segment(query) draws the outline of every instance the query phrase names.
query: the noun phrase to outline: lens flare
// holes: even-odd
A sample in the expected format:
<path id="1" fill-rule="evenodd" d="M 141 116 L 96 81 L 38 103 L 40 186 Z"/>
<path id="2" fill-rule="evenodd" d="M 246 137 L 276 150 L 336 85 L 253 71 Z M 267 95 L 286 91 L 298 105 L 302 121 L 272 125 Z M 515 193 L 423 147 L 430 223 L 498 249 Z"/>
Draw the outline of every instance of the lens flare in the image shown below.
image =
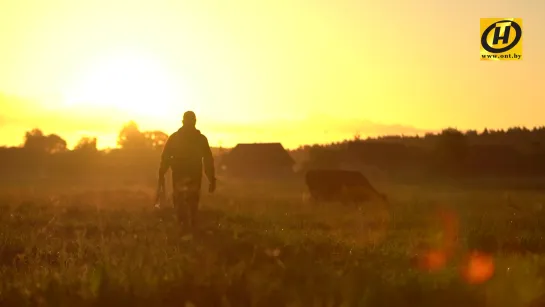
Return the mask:
<path id="1" fill-rule="evenodd" d="M 472 251 L 469 255 L 467 262 L 462 268 L 462 277 L 470 284 L 481 284 L 489 280 L 493 277 L 495 271 L 495 267 L 493 258 L 491 255 L 477 251 Z"/>

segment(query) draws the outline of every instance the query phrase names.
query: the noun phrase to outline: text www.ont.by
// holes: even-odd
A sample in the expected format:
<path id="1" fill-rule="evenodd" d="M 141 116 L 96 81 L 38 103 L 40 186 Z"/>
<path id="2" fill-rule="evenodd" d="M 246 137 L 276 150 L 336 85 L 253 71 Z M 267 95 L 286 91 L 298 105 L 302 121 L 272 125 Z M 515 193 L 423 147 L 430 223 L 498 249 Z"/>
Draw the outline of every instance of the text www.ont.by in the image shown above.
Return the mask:
<path id="1" fill-rule="evenodd" d="M 500 58 L 519 59 L 523 56 L 515 53 L 512 54 L 499 55 L 493 54 L 485 54 L 481 55 L 483 59 L 484 58 L 490 58 L 488 59 Z"/>

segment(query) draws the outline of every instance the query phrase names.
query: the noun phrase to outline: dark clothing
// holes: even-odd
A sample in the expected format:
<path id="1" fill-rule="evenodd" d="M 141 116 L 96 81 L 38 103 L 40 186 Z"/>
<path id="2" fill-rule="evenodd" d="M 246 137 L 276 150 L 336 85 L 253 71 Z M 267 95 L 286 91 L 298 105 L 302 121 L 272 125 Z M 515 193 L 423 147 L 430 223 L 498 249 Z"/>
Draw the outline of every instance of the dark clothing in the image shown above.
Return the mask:
<path id="1" fill-rule="evenodd" d="M 203 162 L 205 174 L 210 181 L 215 180 L 215 173 L 213 157 L 207 138 L 196 129 L 183 126 L 169 137 L 165 145 L 161 158 L 160 175 L 164 175 L 170 166 L 174 176 L 188 177 L 200 181 L 202 177 Z"/>
<path id="2" fill-rule="evenodd" d="M 173 181 L 173 201 L 179 223 L 182 223 L 185 228 L 196 227 L 197 223 L 197 214 L 200 195 L 200 181 L 196 181 L 189 178 L 178 178 Z"/>
<path id="3" fill-rule="evenodd" d="M 162 154 L 159 175 L 162 179 L 169 167 L 172 171 L 173 191 L 173 200 L 178 216 L 179 221 L 184 223 L 184 226 L 195 226 L 202 179 L 203 165 L 205 174 L 210 182 L 215 182 L 215 173 L 213 157 L 207 138 L 198 130 L 193 127 L 188 127 L 184 126 L 169 137 L 166 143 Z"/>

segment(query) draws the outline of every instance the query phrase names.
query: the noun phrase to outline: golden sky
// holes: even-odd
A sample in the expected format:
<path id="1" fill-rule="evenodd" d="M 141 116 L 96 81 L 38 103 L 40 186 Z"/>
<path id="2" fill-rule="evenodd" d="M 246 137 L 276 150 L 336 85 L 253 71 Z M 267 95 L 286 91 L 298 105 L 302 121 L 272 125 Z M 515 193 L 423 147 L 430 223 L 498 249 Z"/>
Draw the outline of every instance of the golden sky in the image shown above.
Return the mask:
<path id="1" fill-rule="evenodd" d="M 135 120 L 142 128 L 172 132 L 180 125 L 181 114 L 189 108 L 197 112 L 199 128 L 207 135 L 212 145 L 231 146 L 239 142 L 279 141 L 289 148 L 306 143 L 327 142 L 350 138 L 357 132 L 363 135 L 402 133 L 410 134 L 452 126 L 465 129 L 499 128 L 520 125 L 530 126 L 543 125 L 545 70 L 545 1 L 537 0 L 419 0 L 375 1 L 353 0 L 197 0 L 191 1 L 85 0 L 0 0 L 0 145 L 19 145 L 25 131 L 38 126 L 47 133 L 57 133 L 73 144 L 83 135 L 98 136 L 100 147 L 115 146 L 115 136 L 125 121 Z M 520 17 L 523 21 L 523 61 L 479 61 L 479 21 L 481 17 Z"/>

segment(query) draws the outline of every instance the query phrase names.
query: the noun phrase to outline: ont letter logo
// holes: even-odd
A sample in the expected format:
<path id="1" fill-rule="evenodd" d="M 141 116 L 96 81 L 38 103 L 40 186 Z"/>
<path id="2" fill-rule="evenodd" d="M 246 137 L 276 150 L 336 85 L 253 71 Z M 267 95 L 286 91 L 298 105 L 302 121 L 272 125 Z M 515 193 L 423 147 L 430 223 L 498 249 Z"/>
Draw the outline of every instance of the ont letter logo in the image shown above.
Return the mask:
<path id="1" fill-rule="evenodd" d="M 522 60 L 522 18 L 481 18 L 480 23 L 480 38 L 481 50 L 480 55 L 482 60 L 500 61 L 503 60 Z"/>

